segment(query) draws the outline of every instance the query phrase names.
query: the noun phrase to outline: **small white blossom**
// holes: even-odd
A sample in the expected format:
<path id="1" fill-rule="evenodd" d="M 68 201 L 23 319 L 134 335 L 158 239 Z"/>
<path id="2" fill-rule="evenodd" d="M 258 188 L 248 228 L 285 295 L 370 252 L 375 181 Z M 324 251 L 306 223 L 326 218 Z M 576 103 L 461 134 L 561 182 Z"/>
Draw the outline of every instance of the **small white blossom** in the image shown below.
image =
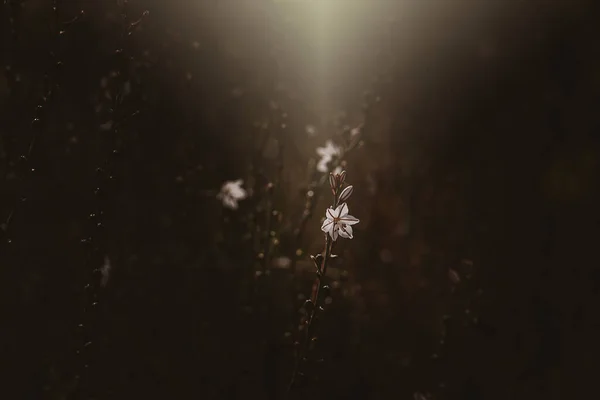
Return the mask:
<path id="1" fill-rule="evenodd" d="M 349 210 L 347 204 L 343 203 L 334 210 L 332 207 L 328 208 L 326 212 L 326 218 L 321 227 L 322 231 L 329 234 L 334 241 L 337 240 L 338 235 L 344 238 L 353 239 L 353 230 L 351 226 L 358 223 L 358 219 L 348 214 Z"/>
<path id="2" fill-rule="evenodd" d="M 238 209 L 238 201 L 247 198 L 247 193 L 242 187 L 243 181 L 242 179 L 234 181 L 228 181 L 224 183 L 219 194 L 217 196 L 218 199 L 221 200 L 224 206 L 231 209 Z"/>
<path id="3" fill-rule="evenodd" d="M 316 149 L 317 154 L 322 158 L 318 161 L 317 170 L 323 173 L 328 172 L 328 163 L 332 160 L 334 156 L 340 156 L 342 151 L 341 147 L 337 146 L 330 140 L 328 140 L 325 145 L 325 147 L 320 147 Z"/>

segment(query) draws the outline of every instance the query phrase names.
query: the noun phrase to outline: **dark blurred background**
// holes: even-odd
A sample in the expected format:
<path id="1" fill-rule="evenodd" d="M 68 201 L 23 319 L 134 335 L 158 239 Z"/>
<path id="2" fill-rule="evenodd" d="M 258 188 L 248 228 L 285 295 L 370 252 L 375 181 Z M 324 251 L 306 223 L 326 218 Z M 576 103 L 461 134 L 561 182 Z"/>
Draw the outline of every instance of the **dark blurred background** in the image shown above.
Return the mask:
<path id="1" fill-rule="evenodd" d="M 336 399 L 593 399 L 599 358 L 594 345 L 600 332 L 598 259 L 600 123 L 600 59 L 598 6 L 591 0 L 538 1 L 408 0 L 280 1 L 252 0 L 5 0 L 0 6 L 2 41 L 0 87 L 0 258 L 2 399 L 281 399 L 292 373 L 301 306 L 315 276 L 308 255 L 323 251 L 320 219 L 329 203 L 324 190 L 301 236 L 297 234 L 311 181 L 316 149 L 346 126 L 366 125 L 360 145 L 345 157 L 348 181 L 355 186 L 350 213 L 361 219 L 353 240 L 339 240 L 338 259 L 330 270 L 331 300 L 319 325 L 318 361 L 307 368 L 305 381 L 291 398 Z M 237 210 L 225 209 L 216 196 L 224 181 L 242 179 L 250 195 Z M 266 126 L 286 124 L 260 146 Z M 254 223 L 277 210 L 275 222 Z M 291 258 L 292 266 L 274 261 Z"/>

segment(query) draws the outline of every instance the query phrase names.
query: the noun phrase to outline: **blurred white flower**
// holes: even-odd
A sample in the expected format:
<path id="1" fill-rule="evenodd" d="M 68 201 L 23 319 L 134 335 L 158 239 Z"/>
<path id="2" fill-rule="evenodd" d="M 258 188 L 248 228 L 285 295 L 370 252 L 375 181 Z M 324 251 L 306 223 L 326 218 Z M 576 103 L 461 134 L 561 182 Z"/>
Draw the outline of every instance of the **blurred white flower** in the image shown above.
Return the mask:
<path id="1" fill-rule="evenodd" d="M 309 136 L 316 136 L 318 132 L 317 131 L 316 127 L 312 125 L 307 125 L 306 128 L 306 132 L 308 135 Z"/>
<path id="2" fill-rule="evenodd" d="M 238 209 L 238 201 L 247 198 L 247 193 L 242 187 L 243 181 L 242 179 L 234 181 L 228 181 L 224 183 L 219 194 L 217 196 L 218 199 L 221 200 L 224 206 L 231 209 Z"/>
<path id="3" fill-rule="evenodd" d="M 325 144 L 325 147 L 319 147 L 316 151 L 319 156 L 326 158 L 331 158 L 340 154 L 341 150 L 341 148 L 333 143 L 331 140 L 327 140 Z"/>
<path id="4" fill-rule="evenodd" d="M 324 158 L 323 158 L 318 162 L 317 167 L 317 169 L 319 172 L 326 173 L 328 169 L 327 164 L 332 160 Z"/>
<path id="5" fill-rule="evenodd" d="M 358 223 L 358 219 L 348 214 L 349 210 L 347 204 L 343 203 L 334 210 L 332 207 L 328 208 L 326 212 L 326 218 L 321 227 L 322 231 L 329 234 L 334 241 L 337 240 L 338 235 L 344 238 L 353 239 L 353 230 L 351 226 Z"/>
<path id="6" fill-rule="evenodd" d="M 341 166 L 337 166 L 333 171 L 332 173 L 335 175 L 340 175 L 343 170 Z"/>
<path id="7" fill-rule="evenodd" d="M 334 156 L 340 156 L 342 151 L 341 147 L 337 146 L 330 140 L 328 140 L 325 145 L 325 147 L 318 147 L 316 150 L 317 153 L 321 158 L 318 163 L 317 168 L 318 171 L 324 173 L 328 172 L 328 163 L 332 160 Z"/>

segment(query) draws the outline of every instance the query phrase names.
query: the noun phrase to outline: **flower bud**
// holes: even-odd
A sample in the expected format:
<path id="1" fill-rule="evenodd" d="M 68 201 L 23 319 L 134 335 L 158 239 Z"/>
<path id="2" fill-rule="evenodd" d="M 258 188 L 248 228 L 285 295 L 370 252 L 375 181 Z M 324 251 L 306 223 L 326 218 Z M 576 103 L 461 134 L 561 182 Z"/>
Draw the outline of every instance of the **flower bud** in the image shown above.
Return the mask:
<path id="1" fill-rule="evenodd" d="M 346 202 L 353 192 L 353 186 L 351 185 L 349 185 L 342 191 L 339 197 L 339 203 L 343 203 Z"/>
<path id="2" fill-rule="evenodd" d="M 337 188 L 336 178 L 334 174 L 332 173 L 330 173 L 329 176 L 329 181 L 331 189 L 335 192 Z"/>

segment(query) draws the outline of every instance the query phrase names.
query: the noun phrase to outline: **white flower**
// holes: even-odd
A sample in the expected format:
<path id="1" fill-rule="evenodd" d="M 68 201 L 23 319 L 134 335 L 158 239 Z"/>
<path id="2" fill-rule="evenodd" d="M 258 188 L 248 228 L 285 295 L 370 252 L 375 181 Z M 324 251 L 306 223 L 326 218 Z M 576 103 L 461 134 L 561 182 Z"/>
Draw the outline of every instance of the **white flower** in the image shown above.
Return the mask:
<path id="1" fill-rule="evenodd" d="M 318 132 L 317 131 L 316 127 L 312 125 L 307 125 L 306 128 L 306 132 L 308 136 L 316 136 Z"/>
<path id="2" fill-rule="evenodd" d="M 334 210 L 332 207 L 328 208 L 326 212 L 326 218 L 321 227 L 322 231 L 329 234 L 335 242 L 338 236 L 338 235 L 344 238 L 353 239 L 353 231 L 351 225 L 357 224 L 360 220 L 348 214 L 348 207 L 346 203 L 343 203 Z"/>
<path id="3" fill-rule="evenodd" d="M 340 156 L 342 151 L 341 147 L 337 146 L 330 140 L 328 140 L 325 145 L 325 147 L 320 147 L 316 149 L 317 154 L 321 157 L 320 161 L 319 161 L 317 166 L 317 170 L 323 173 L 328 172 L 328 163 L 332 160 L 334 156 Z"/>
<path id="4" fill-rule="evenodd" d="M 224 206 L 231 209 L 238 209 L 238 201 L 247 198 L 247 192 L 240 186 L 244 183 L 242 179 L 234 181 L 228 181 L 224 183 L 219 194 L 217 196 L 218 199 L 221 200 Z"/>
<path id="5" fill-rule="evenodd" d="M 325 144 L 325 147 L 319 147 L 316 151 L 319 156 L 327 158 L 332 158 L 332 157 L 340 154 L 341 150 L 341 148 L 333 143 L 331 140 L 327 140 Z"/>

